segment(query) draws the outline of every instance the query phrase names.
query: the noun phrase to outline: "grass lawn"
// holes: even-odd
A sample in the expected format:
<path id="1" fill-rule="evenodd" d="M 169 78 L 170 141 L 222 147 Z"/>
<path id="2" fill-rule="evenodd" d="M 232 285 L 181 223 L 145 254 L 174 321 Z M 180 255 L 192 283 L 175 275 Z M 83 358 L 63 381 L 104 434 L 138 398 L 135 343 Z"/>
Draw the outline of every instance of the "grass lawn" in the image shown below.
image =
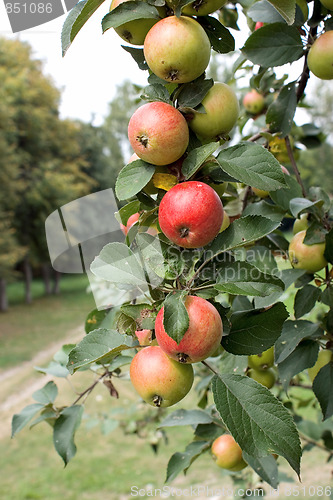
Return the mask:
<path id="1" fill-rule="evenodd" d="M 0 315 L 1 326 L 0 333 L 0 370 L 6 369 L 32 359 L 37 353 L 53 343 L 65 338 L 72 329 L 84 324 L 85 317 L 95 306 L 92 295 L 85 292 L 89 281 L 85 275 L 78 276 L 63 276 L 60 283 L 61 294 L 57 295 L 43 296 L 42 283 L 36 280 L 33 284 L 34 301 L 30 305 L 23 303 L 23 283 L 13 283 L 8 288 L 9 299 L 12 304 L 7 312 Z"/>

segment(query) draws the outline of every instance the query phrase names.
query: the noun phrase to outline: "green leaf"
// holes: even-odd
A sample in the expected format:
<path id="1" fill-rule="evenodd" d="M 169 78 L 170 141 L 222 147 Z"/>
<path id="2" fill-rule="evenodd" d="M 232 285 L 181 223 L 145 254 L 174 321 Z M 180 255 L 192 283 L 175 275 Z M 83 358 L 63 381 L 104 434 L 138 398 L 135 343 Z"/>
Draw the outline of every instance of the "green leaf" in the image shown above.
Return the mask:
<path id="1" fill-rule="evenodd" d="M 285 180 L 287 184 L 287 188 L 283 188 L 276 191 L 270 192 L 270 196 L 273 201 L 279 206 L 285 210 L 285 211 L 290 213 L 290 205 L 289 207 L 290 202 L 293 198 L 302 197 L 302 188 L 295 179 L 291 176 L 286 175 Z"/>
<path id="2" fill-rule="evenodd" d="M 57 377 L 62 378 L 66 378 L 69 374 L 68 369 L 64 366 L 54 361 L 52 361 L 47 365 L 49 366 L 44 367 L 34 366 L 35 370 L 41 373 L 48 374 Z"/>
<path id="3" fill-rule="evenodd" d="M 272 23 L 279 22 L 284 22 L 283 18 L 273 6 L 268 1 L 264 0 L 260 0 L 256 2 L 248 9 L 247 14 L 254 22 Z"/>
<path id="4" fill-rule="evenodd" d="M 230 334 L 222 338 L 222 344 L 225 349 L 232 354 L 245 355 L 259 354 L 273 346 L 281 333 L 284 321 L 289 317 L 284 303 L 277 303 L 268 310 L 261 312 L 258 310 L 243 311 L 234 313 L 230 318 L 231 326 Z"/>
<path id="5" fill-rule="evenodd" d="M 120 4 L 115 8 L 103 17 L 102 22 L 102 29 L 103 33 L 111 28 L 116 28 L 120 26 L 125 23 L 139 19 L 160 19 L 160 17 L 156 7 L 145 2 L 139 1 L 131 0 Z"/>
<path id="6" fill-rule="evenodd" d="M 159 427 L 164 427 L 183 426 L 190 425 L 195 426 L 201 424 L 209 424 L 213 422 L 212 418 L 206 411 L 200 410 L 189 410 L 181 409 L 175 411 L 167 416 L 159 425 Z"/>
<path id="7" fill-rule="evenodd" d="M 296 319 L 300 318 L 312 310 L 316 302 L 320 299 L 321 295 L 321 289 L 313 285 L 307 284 L 302 288 L 298 290 L 295 297 L 294 306 L 294 310 Z"/>
<path id="8" fill-rule="evenodd" d="M 143 267 L 139 259 L 126 244 L 115 242 L 106 245 L 92 263 L 91 268 L 92 273 L 98 277 L 105 280 L 121 286 L 125 286 L 129 289 L 136 287 L 142 290 L 146 290 L 148 286 Z"/>
<path id="9" fill-rule="evenodd" d="M 281 137 L 285 137 L 290 133 L 297 105 L 296 86 L 296 82 L 292 82 L 282 87 L 276 100 L 272 102 L 268 108 L 266 115 L 266 122 L 271 133 L 279 132 Z"/>
<path id="10" fill-rule="evenodd" d="M 277 277 L 266 273 L 262 273 L 259 269 L 246 262 L 237 262 L 225 263 L 222 267 L 220 264 L 217 270 L 218 275 L 215 287 L 214 288 L 221 292 L 229 293 L 235 295 L 266 296 L 277 291 L 284 290 L 284 283 Z"/>
<path id="11" fill-rule="evenodd" d="M 39 403 L 46 405 L 54 403 L 55 400 L 58 394 L 58 390 L 56 385 L 53 381 L 49 381 L 42 389 L 35 391 L 32 395 L 32 397 Z"/>
<path id="12" fill-rule="evenodd" d="M 202 101 L 205 96 L 214 83 L 213 79 L 204 79 L 200 77 L 195 80 L 186 84 L 183 84 L 177 96 L 178 108 L 181 112 L 182 108 L 194 108 L 198 106 Z"/>
<path id="13" fill-rule="evenodd" d="M 171 104 L 169 92 L 168 91 L 164 85 L 159 83 L 155 83 L 144 88 L 140 98 L 151 102 L 154 101 L 159 101 Z"/>
<path id="14" fill-rule="evenodd" d="M 137 64 L 139 69 L 144 71 L 148 70 L 148 66 L 145 60 L 143 49 L 134 47 L 132 46 L 127 46 L 121 45 L 121 46 L 126 52 L 130 53 L 130 54 Z"/>
<path id="15" fill-rule="evenodd" d="M 296 61 L 302 57 L 304 49 L 301 37 L 297 28 L 293 26 L 288 26 L 281 23 L 274 23 L 264 26 L 259 30 L 254 31 L 246 41 L 242 50 L 243 54 L 254 64 L 257 64 L 266 68 L 271 67 L 279 66 Z"/>
<path id="16" fill-rule="evenodd" d="M 199 147 L 191 150 L 182 165 L 182 172 L 186 180 L 193 176 L 196 172 L 201 166 L 216 150 L 220 146 L 215 142 L 214 142 Z"/>
<path id="17" fill-rule="evenodd" d="M 212 46 L 213 50 L 218 53 L 223 54 L 228 53 L 235 50 L 235 42 L 234 38 L 228 29 L 217 19 L 211 16 L 201 16 L 197 19 L 205 30 L 208 36 Z"/>
<path id="18" fill-rule="evenodd" d="M 189 327 L 189 319 L 187 311 L 185 305 L 186 292 L 179 291 L 168 295 L 165 300 L 164 304 L 163 325 L 166 332 L 169 336 L 179 344 Z"/>
<path id="19" fill-rule="evenodd" d="M 305 270 L 293 269 L 285 269 L 275 274 L 284 282 L 284 290 L 287 290 L 297 279 L 305 274 Z M 284 292 L 276 292 L 267 297 L 256 297 L 254 300 L 254 304 L 256 309 L 266 308 L 277 302 L 281 297 Z"/>
<path id="20" fill-rule="evenodd" d="M 281 335 L 275 344 L 275 363 L 279 364 L 285 360 L 295 349 L 300 342 L 305 339 L 320 337 L 323 333 L 317 324 L 304 320 L 295 321 L 289 320 L 284 323 Z"/>
<path id="21" fill-rule="evenodd" d="M 134 200 L 129 203 L 123 206 L 119 211 L 115 213 L 115 216 L 119 223 L 121 223 L 126 226 L 126 225 L 128 221 L 129 217 L 135 213 L 139 212 L 140 208 L 140 203 L 138 200 Z"/>
<path id="22" fill-rule="evenodd" d="M 279 221 L 275 221 L 259 215 L 251 215 L 243 217 L 236 220 L 224 231 L 218 235 L 208 247 L 206 247 L 207 255 L 211 254 L 212 256 L 216 256 L 226 251 L 243 246 L 246 244 L 259 240 L 279 227 L 280 223 Z"/>
<path id="23" fill-rule="evenodd" d="M 244 452 L 242 454 L 245 461 L 253 468 L 256 473 L 274 489 L 278 489 L 278 470 L 277 463 L 275 459 L 272 455 L 268 455 L 260 458 L 254 457 Z"/>
<path id="24" fill-rule="evenodd" d="M 44 408 L 44 404 L 34 403 L 36 404 L 31 404 L 27 406 L 18 414 L 14 414 L 12 421 L 12 432 L 11 437 L 13 438 L 18 432 L 22 430 L 29 421 L 39 412 Z"/>
<path id="25" fill-rule="evenodd" d="M 168 263 L 165 258 L 166 246 L 163 242 L 156 238 L 151 235 L 145 233 L 141 233 L 137 235 L 136 240 L 138 244 L 148 275 L 151 281 L 155 282 L 154 277 L 149 270 L 150 270 L 155 274 L 162 279 L 166 279 L 169 266 L 168 268 Z"/>
<path id="26" fill-rule="evenodd" d="M 121 334 L 115 330 L 101 329 L 97 329 L 88 335 L 70 352 L 68 364 L 68 369 L 72 375 L 77 369 L 78 369 L 88 365 L 94 362 L 105 362 L 110 359 L 123 350 L 135 347 L 140 344 L 131 336 Z"/>
<path id="27" fill-rule="evenodd" d="M 313 382 L 313 390 L 320 404 L 323 416 L 323 420 L 330 418 L 333 414 L 333 361 L 324 366 L 320 369 Z"/>
<path id="28" fill-rule="evenodd" d="M 223 421 L 236 441 L 245 453 L 255 458 L 262 458 L 270 454 L 275 453 L 284 457 L 299 476 L 300 472 L 301 447 L 297 430 L 290 413 L 276 397 L 265 387 L 246 376 L 231 374 L 224 374 L 220 376 L 214 376 L 212 386 L 214 401 Z"/>
<path id="29" fill-rule="evenodd" d="M 83 0 L 77 3 L 70 11 L 67 16 L 62 28 L 61 37 L 62 52 L 62 56 L 66 56 L 65 55 L 72 42 L 71 34 L 72 28 L 76 20 L 80 15 L 88 0 Z"/>
<path id="30" fill-rule="evenodd" d="M 145 187 L 152 177 L 155 171 L 155 166 L 152 165 L 142 160 L 136 160 L 124 166 L 120 172 L 117 178 L 115 189 L 117 198 L 121 201 L 122 200 L 129 199 L 135 195 Z"/>
<path id="31" fill-rule="evenodd" d="M 167 471 L 166 482 L 171 482 L 181 472 L 187 470 L 196 458 L 197 458 L 205 451 L 210 447 L 210 443 L 206 441 L 194 441 L 188 445 L 183 453 L 179 452 L 174 453 L 168 462 Z"/>
<path id="32" fill-rule="evenodd" d="M 217 156 L 217 160 L 223 170 L 239 181 L 262 190 L 273 191 L 286 187 L 286 181 L 280 165 L 274 156 L 266 149 L 260 145 L 249 143 L 239 143 L 239 144 L 222 150 Z"/>
<path id="33" fill-rule="evenodd" d="M 65 408 L 55 422 L 53 434 L 53 440 L 55 448 L 57 452 L 63 460 L 65 465 L 66 466 L 76 453 L 76 447 L 74 440 L 75 432 L 80 424 L 83 412 L 83 406 L 79 405 L 76 405 Z"/>
<path id="34" fill-rule="evenodd" d="M 87 21 L 102 4 L 105 0 L 87 0 L 84 5 L 82 10 L 80 11 L 73 24 L 70 33 L 70 41 L 72 42 L 80 30 Z M 75 8 L 78 4 L 73 7 Z"/>
<path id="35" fill-rule="evenodd" d="M 333 227 L 326 236 L 326 243 L 324 255 L 326 259 L 328 262 L 333 263 Z"/>
<path id="36" fill-rule="evenodd" d="M 295 0 L 269 0 L 269 1 L 281 15 L 287 22 L 289 25 L 293 24 L 295 18 L 296 4 Z"/>
<path id="37" fill-rule="evenodd" d="M 318 206 L 322 205 L 322 200 L 319 200 L 314 202 L 302 197 L 295 197 L 290 200 L 289 205 L 291 214 L 296 218 L 299 217 L 300 214 L 305 211 L 311 211 L 312 208 Z"/>
<path id="38" fill-rule="evenodd" d="M 318 356 L 319 346 L 317 342 L 312 340 L 305 340 L 300 343 L 292 353 L 280 363 L 278 363 L 278 368 L 281 382 L 284 390 L 287 392 L 289 383 L 292 378 L 299 373 L 308 368 L 312 367 L 315 363 Z"/>
<path id="39" fill-rule="evenodd" d="M 102 310 L 95 309 L 90 312 L 86 318 L 85 323 L 85 331 L 87 334 L 96 329 L 100 327 L 101 324 L 107 315 L 109 311 L 107 309 L 103 310 Z"/>
<path id="40" fill-rule="evenodd" d="M 242 216 L 251 215 L 261 215 L 267 218 L 272 220 L 281 222 L 285 215 L 285 210 L 277 206 L 267 202 L 263 200 L 254 203 L 248 204 L 244 211 L 243 210 Z"/>

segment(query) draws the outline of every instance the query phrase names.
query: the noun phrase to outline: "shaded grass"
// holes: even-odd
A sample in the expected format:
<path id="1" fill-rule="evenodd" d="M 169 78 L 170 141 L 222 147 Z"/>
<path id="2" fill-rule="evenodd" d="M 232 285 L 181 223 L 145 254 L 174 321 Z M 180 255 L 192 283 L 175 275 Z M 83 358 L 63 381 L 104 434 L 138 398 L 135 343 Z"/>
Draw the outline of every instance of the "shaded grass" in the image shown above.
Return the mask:
<path id="1" fill-rule="evenodd" d="M 0 315 L 1 326 L 0 333 L 0 369 L 5 369 L 29 360 L 36 354 L 51 344 L 66 337 L 70 330 L 81 325 L 83 334 L 83 325 L 87 314 L 95 305 L 92 295 L 86 292 L 88 281 L 87 276 L 67 276 L 62 278 L 60 285 L 61 294 L 57 295 L 43 296 L 35 298 L 31 304 L 19 303 L 10 307 L 9 311 Z M 20 297 L 19 282 L 9 286 L 10 293 L 19 301 Z M 38 296 L 39 285 L 36 281 L 34 293 Z"/>

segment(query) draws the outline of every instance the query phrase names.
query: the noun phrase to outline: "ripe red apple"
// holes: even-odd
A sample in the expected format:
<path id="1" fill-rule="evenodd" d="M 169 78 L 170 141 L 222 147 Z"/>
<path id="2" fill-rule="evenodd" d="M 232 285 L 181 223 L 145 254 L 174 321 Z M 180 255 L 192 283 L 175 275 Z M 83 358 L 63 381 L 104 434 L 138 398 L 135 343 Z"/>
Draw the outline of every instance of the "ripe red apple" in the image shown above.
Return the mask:
<path id="1" fill-rule="evenodd" d="M 146 35 L 153 25 L 157 23 L 159 19 L 143 19 L 139 19 L 127 22 L 116 28 L 115 27 L 115 32 L 124 40 L 129 43 L 133 45 L 143 45 Z M 110 11 L 114 10 L 120 4 L 130 0 L 112 0 L 110 7 Z M 158 8 L 161 17 L 165 17 L 165 12 L 163 8 Z"/>
<path id="2" fill-rule="evenodd" d="M 137 222 L 140 216 L 140 214 L 138 213 L 134 213 L 136 214 L 131 215 L 128 219 L 126 226 L 122 224 L 120 224 L 120 227 L 125 236 L 129 233 L 128 232 L 133 225 Z"/>
<path id="3" fill-rule="evenodd" d="M 192 365 L 183 365 L 169 358 L 159 346 L 150 346 L 142 349 L 136 354 L 132 360 L 130 367 L 130 379 L 135 389 L 145 402 L 153 406 L 158 407 L 168 407 L 173 405 L 185 397 L 192 387 L 194 377 Z"/>
<path id="4" fill-rule="evenodd" d="M 189 16 L 204 16 L 214 12 L 222 8 L 227 2 L 227 0 L 196 0 L 191 3 L 187 5 L 182 9 L 182 13 Z"/>
<path id="5" fill-rule="evenodd" d="M 251 368 L 248 372 L 248 376 L 267 388 L 270 389 L 274 386 L 276 379 L 275 371 L 270 368 L 265 370 L 257 370 L 253 368 Z"/>
<path id="6" fill-rule="evenodd" d="M 194 116 L 189 122 L 190 127 L 200 139 L 207 140 L 207 139 L 216 140 L 223 139 L 229 133 L 236 123 L 239 115 L 239 105 L 237 97 L 233 89 L 225 83 L 216 82 L 210 89 L 204 98 L 202 104 L 205 109 L 205 113 L 195 112 Z"/>
<path id="7" fill-rule="evenodd" d="M 311 381 L 313 382 L 320 369 L 331 361 L 333 361 L 333 352 L 330 350 L 325 349 L 320 351 L 316 362 L 314 366 L 308 369 L 308 373 Z"/>
<path id="8" fill-rule="evenodd" d="M 257 30 L 264 26 L 264 23 L 262 22 L 258 22 L 260 21 L 256 22 L 255 26 L 255 30 Z"/>
<path id="9" fill-rule="evenodd" d="M 301 214 L 300 218 L 295 219 L 295 221 L 293 227 L 293 234 L 296 234 L 301 231 L 304 230 L 308 229 L 309 225 L 308 220 L 308 214 L 306 213 L 302 213 L 304 214 Z"/>
<path id="10" fill-rule="evenodd" d="M 152 330 L 144 329 L 142 330 L 137 330 L 136 329 L 135 334 L 139 341 L 139 344 L 142 346 L 146 346 L 152 342 Z"/>
<path id="11" fill-rule="evenodd" d="M 165 353 L 173 359 L 182 363 L 193 363 L 201 361 L 214 354 L 220 344 L 223 332 L 223 328 L 221 318 L 216 308 L 209 302 L 201 297 L 193 296 L 187 296 L 185 300 L 185 305 L 189 318 L 189 327 L 178 345 L 166 332 L 163 325 L 164 309 L 163 306 L 156 317 L 155 326 L 155 333 L 158 344 Z"/>
<path id="12" fill-rule="evenodd" d="M 261 353 L 256 355 L 252 355 L 248 356 L 248 364 L 250 368 L 253 368 L 257 370 L 265 370 L 268 368 L 272 367 L 274 364 L 274 346 L 272 346 L 272 347 Z"/>
<path id="13" fill-rule="evenodd" d="M 263 95 L 258 92 L 254 89 L 250 90 L 252 91 L 246 93 L 243 99 L 243 103 L 245 110 L 249 112 L 251 114 L 257 115 L 258 114 L 264 109 L 265 105 L 265 99 Z"/>
<path id="14" fill-rule="evenodd" d="M 293 236 L 290 242 L 288 251 L 289 255 L 289 259 L 293 267 L 297 269 L 303 269 L 310 273 L 317 272 L 326 266 L 327 262 L 324 256 L 325 248 L 325 242 L 309 245 L 303 243 L 306 234 L 306 230 L 302 230 Z"/>
<path id="15" fill-rule="evenodd" d="M 152 27 L 145 38 L 144 47 L 144 55 L 147 63 L 151 71 L 160 78 L 168 82 L 180 83 L 184 83 L 192 81 L 201 75 L 207 67 L 210 59 L 211 51 L 211 45 L 208 37 L 205 31 L 199 23 L 192 18 L 184 16 L 169 16 L 161 20 Z"/>
<path id="16" fill-rule="evenodd" d="M 333 0 L 320 0 L 321 4 L 329 10 L 333 10 Z"/>
<path id="17" fill-rule="evenodd" d="M 173 162 L 179 159 L 184 153 L 187 148 L 189 140 L 189 130 L 185 118 L 179 111 L 168 103 L 160 102 L 149 102 L 138 108 L 131 117 L 128 127 L 128 137 L 132 147 L 136 154 L 144 161 L 157 165 L 165 165 Z"/>
<path id="18" fill-rule="evenodd" d="M 212 454 L 215 461 L 218 466 L 222 468 L 235 472 L 244 469 L 247 465 L 243 458 L 241 448 L 232 436 L 228 434 L 224 434 L 218 437 L 213 443 L 211 449 Z"/>
<path id="19" fill-rule="evenodd" d="M 310 48 L 307 59 L 307 63 L 310 70 L 314 75 L 321 79 L 325 80 L 329 80 L 333 79 L 333 31 L 327 31 L 318 37 Z"/>
<path id="20" fill-rule="evenodd" d="M 158 218 L 162 232 L 174 243 L 185 248 L 198 248 L 206 245 L 212 241 L 218 234 L 222 224 L 224 215 L 223 206 L 221 200 L 213 188 L 204 183 L 196 181 L 187 181 L 176 185 L 165 194 L 160 204 Z"/>

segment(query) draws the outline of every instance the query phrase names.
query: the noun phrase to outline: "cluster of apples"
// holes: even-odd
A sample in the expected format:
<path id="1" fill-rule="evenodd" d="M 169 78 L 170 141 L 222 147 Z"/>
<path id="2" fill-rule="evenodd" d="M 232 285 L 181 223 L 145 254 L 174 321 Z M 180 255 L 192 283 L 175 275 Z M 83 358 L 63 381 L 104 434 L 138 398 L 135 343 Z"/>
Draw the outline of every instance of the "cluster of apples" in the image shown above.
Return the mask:
<path id="1" fill-rule="evenodd" d="M 189 326 L 179 344 L 167 334 L 164 325 L 164 306 L 157 315 L 155 325 L 155 340 L 151 340 L 151 332 L 144 330 L 136 332 L 142 346 L 133 358 L 130 368 L 130 376 L 133 386 L 145 402 L 156 407 L 167 407 L 179 402 L 189 391 L 193 383 L 194 374 L 192 364 L 203 360 L 212 355 L 220 346 L 223 330 L 221 318 L 216 308 L 208 301 L 200 297 L 190 295 L 185 298 L 185 306 L 189 319 Z M 202 101 L 206 113 L 194 112 L 190 120 L 173 105 L 160 101 L 149 102 L 139 107 L 131 117 L 128 127 L 128 138 L 134 152 L 130 160 L 141 159 L 155 166 L 155 174 L 167 167 L 183 160 L 188 146 L 191 129 L 203 143 L 224 138 L 234 126 L 239 116 L 239 102 L 232 88 L 222 82 L 215 82 Z M 124 24 L 116 29 L 117 33 L 129 43 L 144 46 L 144 56 L 151 72 L 166 82 L 181 84 L 191 82 L 203 74 L 210 60 L 211 46 L 208 36 L 199 22 L 191 16 L 206 15 L 222 7 L 227 0 L 210 0 L 186 5 L 180 17 L 172 15 L 173 3 L 168 1 L 169 12 L 167 16 L 164 8 L 159 8 L 161 20 L 141 19 Z M 214 189 L 204 182 L 192 181 L 178 181 L 166 191 L 159 206 L 158 221 L 161 230 L 172 242 L 184 248 L 197 248 L 207 245 L 217 236 L 223 224 L 224 211 L 221 199 Z M 134 214 L 128 220 L 126 226 L 121 225 L 125 235 L 139 218 L 139 214 Z M 111 11 L 120 4 L 122 0 L 112 0 Z"/>
<path id="2" fill-rule="evenodd" d="M 274 364 L 274 346 L 259 354 L 248 356 L 248 363 L 249 369 L 247 373 L 249 377 L 255 380 L 259 383 L 270 389 L 274 386 L 276 380 L 276 376 L 275 372 L 273 368 Z"/>

